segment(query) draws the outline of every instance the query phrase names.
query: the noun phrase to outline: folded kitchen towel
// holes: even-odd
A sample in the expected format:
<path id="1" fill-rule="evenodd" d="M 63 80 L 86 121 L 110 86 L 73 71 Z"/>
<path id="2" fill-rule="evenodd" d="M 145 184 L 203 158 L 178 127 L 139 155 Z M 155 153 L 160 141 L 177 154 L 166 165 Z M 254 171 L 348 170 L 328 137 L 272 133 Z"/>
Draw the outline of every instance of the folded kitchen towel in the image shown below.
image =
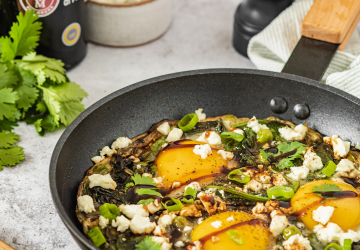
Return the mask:
<path id="1" fill-rule="evenodd" d="M 302 22 L 313 3 L 313 0 L 298 0 L 285 10 L 275 19 L 261 32 L 250 40 L 248 48 L 248 56 L 258 69 L 280 72 L 290 56 L 301 36 L 301 22 Z M 360 38 L 357 30 L 355 30 L 348 43 L 343 51 L 337 51 L 334 56 L 332 61 L 323 77 L 322 82 L 340 89 L 360 98 Z"/>

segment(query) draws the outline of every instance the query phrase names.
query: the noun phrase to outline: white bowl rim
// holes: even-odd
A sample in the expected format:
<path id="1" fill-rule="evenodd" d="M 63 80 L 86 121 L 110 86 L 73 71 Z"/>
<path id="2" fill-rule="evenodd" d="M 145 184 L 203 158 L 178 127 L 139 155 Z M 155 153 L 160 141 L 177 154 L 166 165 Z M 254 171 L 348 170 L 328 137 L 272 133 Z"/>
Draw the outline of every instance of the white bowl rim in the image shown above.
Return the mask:
<path id="1" fill-rule="evenodd" d="M 144 0 L 140 2 L 136 2 L 127 4 L 123 4 L 107 3 L 98 2 L 95 0 L 87 0 L 88 4 L 89 3 L 95 4 L 100 6 L 115 7 L 123 8 L 132 7 L 140 6 L 152 2 L 157 1 L 155 0 Z"/>

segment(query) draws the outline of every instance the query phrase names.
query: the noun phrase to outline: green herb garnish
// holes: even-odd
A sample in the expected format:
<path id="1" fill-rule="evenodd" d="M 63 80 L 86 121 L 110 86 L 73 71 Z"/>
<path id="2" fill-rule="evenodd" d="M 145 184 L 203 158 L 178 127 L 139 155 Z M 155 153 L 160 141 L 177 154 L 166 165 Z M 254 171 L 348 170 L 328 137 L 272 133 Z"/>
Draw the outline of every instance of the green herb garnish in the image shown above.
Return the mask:
<path id="1" fill-rule="evenodd" d="M 183 199 L 182 198 L 183 202 L 187 203 L 191 203 L 195 201 L 194 200 L 196 197 L 197 191 L 194 189 L 190 187 L 186 188 Z M 192 197 L 191 199 L 188 199 L 185 197 L 189 195 L 193 196 Z"/>
<path id="2" fill-rule="evenodd" d="M 159 250 L 161 249 L 161 245 L 159 243 L 152 241 L 152 237 L 150 236 L 148 236 L 138 244 L 137 245 L 135 250 Z"/>
<path id="3" fill-rule="evenodd" d="M 182 209 L 183 207 L 183 205 L 181 201 L 177 199 L 170 197 L 164 197 L 161 202 L 161 203 L 164 207 L 166 209 L 170 212 L 173 211 L 177 211 Z M 175 204 L 172 204 L 173 203 Z"/>
<path id="4" fill-rule="evenodd" d="M 312 190 L 312 192 L 316 195 L 320 196 L 320 197 L 324 198 L 323 195 L 324 194 L 327 192 L 332 192 L 341 191 L 341 190 L 337 185 L 333 184 L 324 183 L 323 185 L 319 186 L 314 186 Z M 325 200 L 328 199 L 339 199 L 336 197 L 326 197 Z"/>
<path id="5" fill-rule="evenodd" d="M 17 17 L 17 21 L 12 26 L 8 36 L 0 38 L 0 51 L 1 55 L 0 64 L 0 132 L 5 131 L 10 132 L 14 127 L 18 126 L 17 122 L 23 120 L 28 124 L 34 124 L 35 128 L 39 135 L 44 135 L 46 131 L 51 131 L 62 125 L 68 126 L 84 109 L 84 105 L 80 102 L 88 94 L 76 84 L 70 81 L 65 73 L 63 61 L 36 54 L 35 49 L 40 38 L 41 22 L 39 22 L 34 10 L 25 11 L 25 16 L 20 12 Z M 6 147 L 0 146 L 0 170 L 5 166 L 11 166 L 15 165 L 25 158 L 21 147 L 8 143 Z"/>
<path id="6" fill-rule="evenodd" d="M 277 168 L 282 169 L 289 168 L 295 165 L 293 162 L 296 159 L 302 158 L 302 152 L 306 150 L 305 145 L 297 141 L 293 141 L 295 142 L 288 143 L 284 142 L 280 143 L 277 147 L 278 151 L 279 152 L 275 154 L 268 152 L 263 151 L 265 150 L 260 150 L 261 156 L 263 159 L 268 160 L 269 156 L 276 157 L 294 151 L 295 151 L 293 154 L 287 157 L 282 159 L 277 163 L 275 164 Z"/>
<path id="7" fill-rule="evenodd" d="M 141 200 L 136 204 L 140 204 L 147 205 L 155 200 L 153 199 L 149 198 L 151 199 L 147 199 Z"/>

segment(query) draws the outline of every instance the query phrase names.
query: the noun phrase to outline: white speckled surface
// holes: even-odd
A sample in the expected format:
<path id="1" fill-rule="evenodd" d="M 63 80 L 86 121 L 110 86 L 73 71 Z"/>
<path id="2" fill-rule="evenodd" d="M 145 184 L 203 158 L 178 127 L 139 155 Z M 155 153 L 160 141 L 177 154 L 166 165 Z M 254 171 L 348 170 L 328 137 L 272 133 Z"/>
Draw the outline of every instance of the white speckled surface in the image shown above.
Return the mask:
<path id="1" fill-rule="evenodd" d="M 228 0 L 224 1 L 212 0 L 174 0 L 174 19 L 169 31 L 161 38 L 154 42 L 143 46 L 131 48 L 109 48 L 89 44 L 87 56 L 82 63 L 68 73 L 71 80 L 79 84 L 88 92 L 89 96 L 84 102 L 86 107 L 114 91 L 133 83 L 149 78 L 174 72 L 206 68 L 254 68 L 253 64 L 234 50 L 231 43 L 232 35 L 233 16 L 236 8 L 241 0 Z M 16 130 L 21 136 L 19 145 L 25 148 L 26 158 L 22 163 L 13 168 L 6 168 L 0 172 L 0 239 L 16 249 L 79 249 L 55 211 L 49 189 L 48 174 L 49 163 L 53 148 L 64 129 L 59 129 L 42 137 L 38 136 L 34 127 L 21 124 Z"/>

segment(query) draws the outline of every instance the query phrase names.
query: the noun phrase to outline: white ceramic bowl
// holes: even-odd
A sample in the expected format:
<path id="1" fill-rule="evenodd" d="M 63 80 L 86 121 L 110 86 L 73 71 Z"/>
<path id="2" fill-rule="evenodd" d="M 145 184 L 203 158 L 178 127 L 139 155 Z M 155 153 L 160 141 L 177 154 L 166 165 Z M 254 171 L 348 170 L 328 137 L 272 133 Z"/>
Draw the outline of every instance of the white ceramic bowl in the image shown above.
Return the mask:
<path id="1" fill-rule="evenodd" d="M 172 0 L 149 0 L 128 4 L 112 4 L 91 0 L 87 1 L 88 21 L 88 40 L 95 43 L 103 45 L 123 47 L 141 45 L 152 41 L 162 36 L 170 26 L 172 17 Z"/>

